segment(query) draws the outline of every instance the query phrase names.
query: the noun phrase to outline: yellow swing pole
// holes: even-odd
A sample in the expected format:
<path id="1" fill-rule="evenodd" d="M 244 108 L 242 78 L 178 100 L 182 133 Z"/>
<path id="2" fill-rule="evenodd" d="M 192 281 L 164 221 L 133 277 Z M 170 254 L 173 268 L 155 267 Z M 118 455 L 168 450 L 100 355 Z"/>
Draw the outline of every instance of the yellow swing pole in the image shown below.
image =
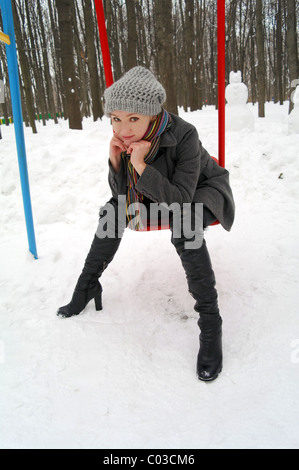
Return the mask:
<path id="1" fill-rule="evenodd" d="M 11 41 L 10 42 L 10 37 L 6 34 L 0 31 L 0 41 L 2 41 L 8 45 L 10 45 Z"/>

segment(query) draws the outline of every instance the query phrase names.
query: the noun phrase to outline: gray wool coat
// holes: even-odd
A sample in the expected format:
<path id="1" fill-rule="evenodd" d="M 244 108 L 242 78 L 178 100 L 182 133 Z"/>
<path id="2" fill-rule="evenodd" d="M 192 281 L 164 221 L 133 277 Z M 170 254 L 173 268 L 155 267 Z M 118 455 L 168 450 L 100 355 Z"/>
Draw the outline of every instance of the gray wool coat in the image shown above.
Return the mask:
<path id="1" fill-rule="evenodd" d="M 171 204 L 176 201 L 180 204 L 195 202 L 203 203 L 208 208 L 227 231 L 231 229 L 234 220 L 235 206 L 232 192 L 229 181 L 229 172 L 218 165 L 203 147 L 200 141 L 195 127 L 178 116 L 171 114 L 172 122 L 171 128 L 162 134 L 158 153 L 153 163 L 147 166 L 137 182 L 136 189 L 142 194 L 154 202 Z M 109 160 L 109 183 L 113 197 L 117 198 L 118 195 L 127 195 L 127 179 L 125 166 L 122 160 L 120 170 L 116 174 Z"/>

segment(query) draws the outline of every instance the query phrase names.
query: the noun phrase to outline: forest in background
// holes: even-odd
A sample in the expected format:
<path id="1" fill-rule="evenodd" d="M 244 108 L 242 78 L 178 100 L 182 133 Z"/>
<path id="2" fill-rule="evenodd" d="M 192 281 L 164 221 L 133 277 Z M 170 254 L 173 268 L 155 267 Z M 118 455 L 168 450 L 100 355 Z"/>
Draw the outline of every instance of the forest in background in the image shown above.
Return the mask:
<path id="1" fill-rule="evenodd" d="M 102 97 L 106 84 L 95 10 L 93 0 L 12 0 L 20 74 L 22 107 L 25 124 L 37 133 L 35 121 L 39 118 L 45 126 L 48 119 L 69 119 L 69 128 L 82 129 L 82 118 L 92 116 L 95 121 L 103 116 Z M 150 68 L 165 87 L 167 94 L 166 108 L 170 111 L 177 113 L 178 106 L 192 110 L 201 109 L 205 104 L 217 106 L 217 0 L 104 0 L 104 7 L 114 81 L 133 66 L 140 65 Z M 295 85 L 299 83 L 298 26 L 299 9 L 298 0 L 226 0 L 226 85 L 228 84 L 230 71 L 241 71 L 243 81 L 249 88 L 249 102 L 258 103 L 260 118 L 265 114 L 265 101 L 283 102 L 290 97 Z M 7 125 L 12 114 L 10 98 L 5 46 L 0 42 L 0 79 L 5 83 L 5 100 L 0 105 L 0 114 Z M 3 31 L 2 20 L 0 15 L 0 30 Z"/>

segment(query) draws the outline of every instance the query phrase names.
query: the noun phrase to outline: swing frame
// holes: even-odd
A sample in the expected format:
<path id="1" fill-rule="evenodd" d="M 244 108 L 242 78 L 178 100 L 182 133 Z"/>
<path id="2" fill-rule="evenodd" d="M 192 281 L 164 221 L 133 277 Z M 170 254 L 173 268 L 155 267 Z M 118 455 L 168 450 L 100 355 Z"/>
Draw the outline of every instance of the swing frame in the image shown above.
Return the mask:
<path id="1" fill-rule="evenodd" d="M 218 158 L 212 157 L 221 167 L 225 168 L 225 0 L 217 0 L 217 37 L 218 59 L 217 67 L 218 83 Z M 103 4 L 103 0 L 94 0 L 97 18 L 102 54 L 105 74 L 106 84 L 107 88 L 113 84 L 113 78 L 110 54 L 107 34 Z M 169 224 L 164 225 L 152 226 L 149 220 L 147 222 L 147 226 L 142 229 L 137 230 L 139 231 L 148 231 L 169 229 Z M 219 224 L 219 221 L 215 221 L 212 226 Z"/>

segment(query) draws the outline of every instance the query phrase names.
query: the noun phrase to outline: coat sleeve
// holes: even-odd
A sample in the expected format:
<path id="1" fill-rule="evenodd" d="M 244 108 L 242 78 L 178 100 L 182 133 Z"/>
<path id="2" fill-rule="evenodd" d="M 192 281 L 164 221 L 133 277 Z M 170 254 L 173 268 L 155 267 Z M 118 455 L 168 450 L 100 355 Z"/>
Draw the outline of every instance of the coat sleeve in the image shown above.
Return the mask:
<path id="1" fill-rule="evenodd" d="M 136 188 L 139 192 L 153 201 L 159 203 L 166 203 L 169 205 L 175 202 L 180 204 L 192 202 L 195 192 L 200 171 L 200 167 L 202 147 L 196 129 L 192 128 L 186 133 L 181 141 L 177 144 L 176 153 L 176 165 L 171 180 L 162 174 L 152 165 L 147 165 L 144 171 L 137 182 Z"/>

